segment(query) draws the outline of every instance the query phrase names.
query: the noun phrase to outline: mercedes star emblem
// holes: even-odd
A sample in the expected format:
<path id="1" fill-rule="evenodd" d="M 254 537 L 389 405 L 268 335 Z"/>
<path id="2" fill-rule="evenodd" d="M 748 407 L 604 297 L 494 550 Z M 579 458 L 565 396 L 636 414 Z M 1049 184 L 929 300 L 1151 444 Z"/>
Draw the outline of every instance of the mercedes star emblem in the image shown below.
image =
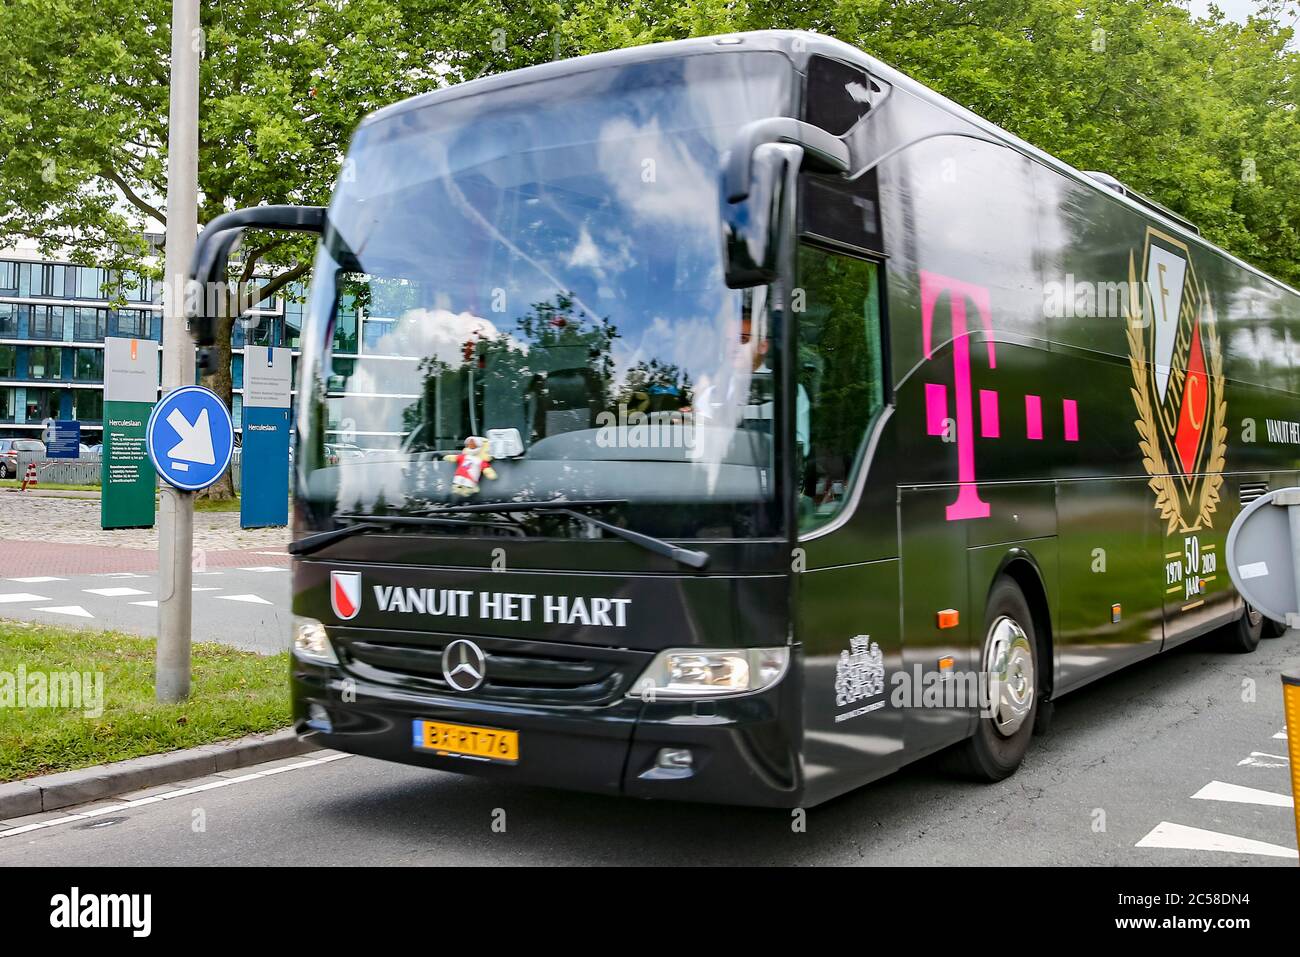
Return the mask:
<path id="1" fill-rule="evenodd" d="M 443 652 L 442 663 L 444 677 L 451 689 L 462 692 L 472 691 L 484 684 L 486 657 L 481 648 L 473 642 L 465 639 L 458 639 L 447 645 Z"/>

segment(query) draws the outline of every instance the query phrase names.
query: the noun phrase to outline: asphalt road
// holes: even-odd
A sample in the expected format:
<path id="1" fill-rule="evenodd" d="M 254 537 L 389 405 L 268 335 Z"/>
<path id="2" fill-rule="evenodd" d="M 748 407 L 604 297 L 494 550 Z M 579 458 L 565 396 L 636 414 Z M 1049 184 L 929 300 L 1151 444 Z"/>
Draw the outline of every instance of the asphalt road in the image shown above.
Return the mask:
<path id="1" fill-rule="evenodd" d="M 794 831 L 790 812 L 644 802 L 487 782 L 348 756 L 320 754 L 146 792 L 162 800 L 133 807 L 114 802 L 81 809 L 94 815 L 66 820 L 68 811 L 5 822 L 0 830 L 0 865 L 226 865 L 755 864 L 1296 865 L 1296 846 L 1285 756 L 1279 670 L 1300 665 L 1300 636 L 1293 632 L 1244 658 L 1193 647 L 1175 650 L 1061 699 L 1051 732 L 1036 739 L 1024 767 L 1012 779 L 993 786 L 954 781 L 935 758 L 808 812 L 805 832 Z M 24 824 L 58 822 L 23 832 Z"/>
<path id="2" fill-rule="evenodd" d="M 148 636 L 157 635 L 158 577 L 156 571 L 87 574 L 43 574 L 0 579 L 0 616 L 65 626 L 123 631 Z M 245 567 L 223 567 L 193 572 L 193 640 L 219 642 L 250 651 L 273 653 L 287 649 L 290 638 L 290 571 L 282 556 L 277 559 L 249 554 Z M 273 560 L 279 564 L 257 564 Z"/>

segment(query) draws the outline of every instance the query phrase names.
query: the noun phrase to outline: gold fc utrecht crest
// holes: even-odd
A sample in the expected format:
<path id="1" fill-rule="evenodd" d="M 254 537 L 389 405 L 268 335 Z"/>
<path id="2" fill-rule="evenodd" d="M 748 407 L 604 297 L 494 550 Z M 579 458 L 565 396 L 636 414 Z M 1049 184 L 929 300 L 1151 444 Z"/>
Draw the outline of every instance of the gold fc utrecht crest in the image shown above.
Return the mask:
<path id="1" fill-rule="evenodd" d="M 1227 433 L 1222 357 L 1208 288 L 1199 284 L 1187 244 L 1149 226 L 1141 255 L 1140 270 L 1135 252 L 1130 253 L 1127 313 L 1128 337 L 1140 449 L 1160 516 L 1166 523 L 1166 535 L 1211 528 L 1222 485 Z"/>

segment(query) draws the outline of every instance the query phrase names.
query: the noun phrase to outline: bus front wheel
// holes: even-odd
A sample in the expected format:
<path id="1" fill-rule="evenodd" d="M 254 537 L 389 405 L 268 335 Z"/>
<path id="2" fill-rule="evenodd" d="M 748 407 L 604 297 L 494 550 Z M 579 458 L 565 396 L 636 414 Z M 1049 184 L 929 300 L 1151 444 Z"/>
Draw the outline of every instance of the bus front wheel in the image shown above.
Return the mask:
<path id="1" fill-rule="evenodd" d="M 982 659 L 982 676 L 987 695 L 981 706 L 976 732 L 960 746 L 959 761 L 965 771 L 976 779 L 990 782 L 1002 780 L 1016 771 L 1026 753 L 1033 731 L 1039 703 L 1037 681 L 1037 647 L 1033 619 L 1026 599 L 1014 581 L 1006 577 L 997 579 L 991 591 L 986 611 Z"/>

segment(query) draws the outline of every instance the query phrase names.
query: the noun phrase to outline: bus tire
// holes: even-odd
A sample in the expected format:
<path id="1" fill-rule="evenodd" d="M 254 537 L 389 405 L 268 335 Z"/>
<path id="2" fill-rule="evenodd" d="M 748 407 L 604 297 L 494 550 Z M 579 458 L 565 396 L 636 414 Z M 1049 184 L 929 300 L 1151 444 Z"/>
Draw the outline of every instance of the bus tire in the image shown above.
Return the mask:
<path id="1" fill-rule="evenodd" d="M 1223 650 L 1231 653 L 1246 654 L 1254 652 L 1258 647 L 1265 630 L 1266 621 L 1261 613 L 1253 609 L 1249 604 L 1245 604 L 1242 613 L 1237 620 L 1221 630 L 1219 636 L 1219 645 Z"/>
<path id="2" fill-rule="evenodd" d="M 994 582 L 986 609 L 981 657 L 981 670 L 987 678 L 992 714 L 980 714 L 974 734 L 959 746 L 958 759 L 963 771 L 977 780 L 992 782 L 1003 780 L 1017 770 L 1027 750 L 1036 722 L 1039 700 L 1037 680 L 1037 649 L 1033 618 L 1025 596 L 1011 578 L 1001 577 Z"/>

